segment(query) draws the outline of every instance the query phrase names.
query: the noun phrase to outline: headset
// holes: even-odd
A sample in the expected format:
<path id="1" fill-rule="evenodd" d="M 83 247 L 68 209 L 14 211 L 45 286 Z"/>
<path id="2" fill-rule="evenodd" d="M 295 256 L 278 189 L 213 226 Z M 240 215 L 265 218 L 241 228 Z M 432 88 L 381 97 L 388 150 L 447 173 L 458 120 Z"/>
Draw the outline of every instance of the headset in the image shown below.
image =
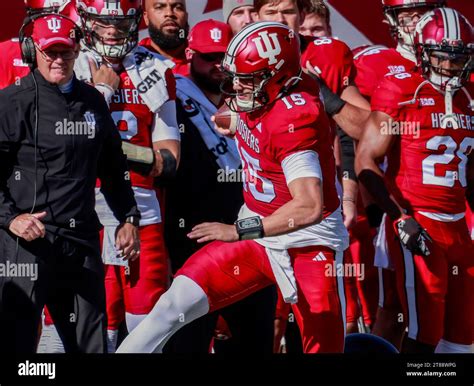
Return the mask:
<path id="1" fill-rule="evenodd" d="M 20 29 L 19 34 L 19 38 L 21 49 L 22 60 L 26 64 L 33 70 L 36 66 L 36 51 L 35 44 L 31 36 L 25 36 L 25 31 L 28 26 L 33 23 L 36 19 L 44 17 L 53 15 L 70 21 L 75 25 L 74 32 L 74 38 L 77 44 L 78 44 L 83 37 L 83 33 L 79 26 L 70 18 L 59 13 L 45 12 L 26 17 Z"/>

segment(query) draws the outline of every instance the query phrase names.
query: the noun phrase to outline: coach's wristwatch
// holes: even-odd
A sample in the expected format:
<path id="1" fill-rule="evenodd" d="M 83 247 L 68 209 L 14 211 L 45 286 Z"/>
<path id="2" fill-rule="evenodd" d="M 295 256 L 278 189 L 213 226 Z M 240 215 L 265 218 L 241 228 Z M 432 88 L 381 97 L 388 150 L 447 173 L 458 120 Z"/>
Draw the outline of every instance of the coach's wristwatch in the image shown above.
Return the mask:
<path id="1" fill-rule="evenodd" d="M 235 221 L 235 223 L 238 235 L 239 235 L 239 240 L 248 240 L 262 238 L 264 235 L 263 224 L 261 219 L 259 216 L 255 216 Z"/>
<path id="2" fill-rule="evenodd" d="M 129 223 L 137 227 L 139 226 L 140 222 L 140 218 L 136 216 L 129 216 L 125 219 L 125 223 Z"/>

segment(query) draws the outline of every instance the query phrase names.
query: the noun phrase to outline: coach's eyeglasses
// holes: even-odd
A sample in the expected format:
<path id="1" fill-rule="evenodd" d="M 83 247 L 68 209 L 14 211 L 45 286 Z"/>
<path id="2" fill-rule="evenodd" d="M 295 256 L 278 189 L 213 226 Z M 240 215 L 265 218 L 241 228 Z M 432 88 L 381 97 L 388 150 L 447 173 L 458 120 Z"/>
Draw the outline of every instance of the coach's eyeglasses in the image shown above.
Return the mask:
<path id="1" fill-rule="evenodd" d="M 43 57 L 47 62 L 53 62 L 60 57 L 65 61 L 68 61 L 74 59 L 76 55 L 76 51 L 72 49 L 69 49 L 65 51 L 45 50 L 43 51 L 37 44 L 36 47 Z"/>

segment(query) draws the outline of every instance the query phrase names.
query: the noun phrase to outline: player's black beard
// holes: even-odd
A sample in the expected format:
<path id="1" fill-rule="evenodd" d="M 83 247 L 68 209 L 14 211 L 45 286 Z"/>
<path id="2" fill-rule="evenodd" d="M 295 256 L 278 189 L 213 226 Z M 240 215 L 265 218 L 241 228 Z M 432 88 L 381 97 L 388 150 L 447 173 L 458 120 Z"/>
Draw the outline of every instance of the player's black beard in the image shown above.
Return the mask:
<path id="1" fill-rule="evenodd" d="M 162 49 L 166 50 L 170 50 L 175 49 L 179 47 L 184 44 L 187 40 L 188 32 L 189 28 L 187 25 L 184 29 L 184 34 L 181 33 L 181 29 L 176 35 L 167 35 L 150 23 L 148 29 L 151 40 Z M 185 36 L 179 36 L 183 34 Z"/>
<path id="2" fill-rule="evenodd" d="M 220 84 L 222 82 L 214 80 L 207 76 L 202 74 L 195 70 L 194 66 L 191 64 L 190 68 L 190 72 L 192 77 L 194 81 L 199 87 L 200 88 L 205 90 L 213 94 L 219 94 L 221 93 Z"/>

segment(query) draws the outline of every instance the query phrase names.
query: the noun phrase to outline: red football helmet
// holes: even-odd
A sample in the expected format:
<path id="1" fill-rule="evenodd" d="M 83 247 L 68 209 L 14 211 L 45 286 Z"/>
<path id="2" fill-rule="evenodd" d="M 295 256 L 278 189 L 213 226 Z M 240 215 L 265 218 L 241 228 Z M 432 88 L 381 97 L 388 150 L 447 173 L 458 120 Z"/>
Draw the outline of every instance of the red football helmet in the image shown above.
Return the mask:
<path id="1" fill-rule="evenodd" d="M 287 26 L 277 22 L 258 22 L 247 26 L 234 36 L 229 45 L 222 63 L 223 71 L 227 73 L 234 84 L 240 80 L 252 81 L 253 86 L 251 92 L 228 92 L 228 81 L 224 82 L 221 88 L 223 92 L 231 97 L 230 108 L 234 111 L 252 111 L 272 102 L 284 95 L 286 91 L 300 80 L 301 71 L 300 60 L 300 47 L 299 36 Z"/>
<path id="2" fill-rule="evenodd" d="M 468 81 L 474 66 L 474 34 L 473 27 L 465 17 L 455 10 L 450 8 L 440 8 L 427 13 L 418 23 L 416 28 L 415 41 L 418 63 L 427 79 L 432 83 L 441 87 L 445 87 L 448 81 L 455 78 L 455 82 L 449 82 L 454 86 L 460 87 L 463 81 Z M 443 69 L 439 64 L 449 59 L 452 64 L 458 64 L 457 69 Z M 432 63 L 437 60 L 438 65 Z"/>
<path id="3" fill-rule="evenodd" d="M 393 38 L 412 48 L 414 41 L 414 37 L 413 33 L 408 33 L 404 31 L 404 26 L 399 23 L 398 14 L 401 11 L 408 11 L 413 8 L 426 7 L 432 9 L 446 6 L 446 0 L 382 0 L 382 4 L 385 17 L 390 27 Z"/>
<path id="4" fill-rule="evenodd" d="M 59 12 L 69 4 L 67 3 L 74 2 L 70 0 L 24 0 L 28 16 L 34 15 L 40 13 L 54 13 Z"/>
<path id="5" fill-rule="evenodd" d="M 142 14 L 142 0 L 77 0 L 77 10 L 82 20 L 82 24 L 84 31 L 84 41 L 87 47 L 97 52 L 100 56 L 112 58 L 122 58 L 134 48 L 138 42 L 139 26 Z M 116 33 L 109 34 L 110 26 L 114 27 Z"/>

